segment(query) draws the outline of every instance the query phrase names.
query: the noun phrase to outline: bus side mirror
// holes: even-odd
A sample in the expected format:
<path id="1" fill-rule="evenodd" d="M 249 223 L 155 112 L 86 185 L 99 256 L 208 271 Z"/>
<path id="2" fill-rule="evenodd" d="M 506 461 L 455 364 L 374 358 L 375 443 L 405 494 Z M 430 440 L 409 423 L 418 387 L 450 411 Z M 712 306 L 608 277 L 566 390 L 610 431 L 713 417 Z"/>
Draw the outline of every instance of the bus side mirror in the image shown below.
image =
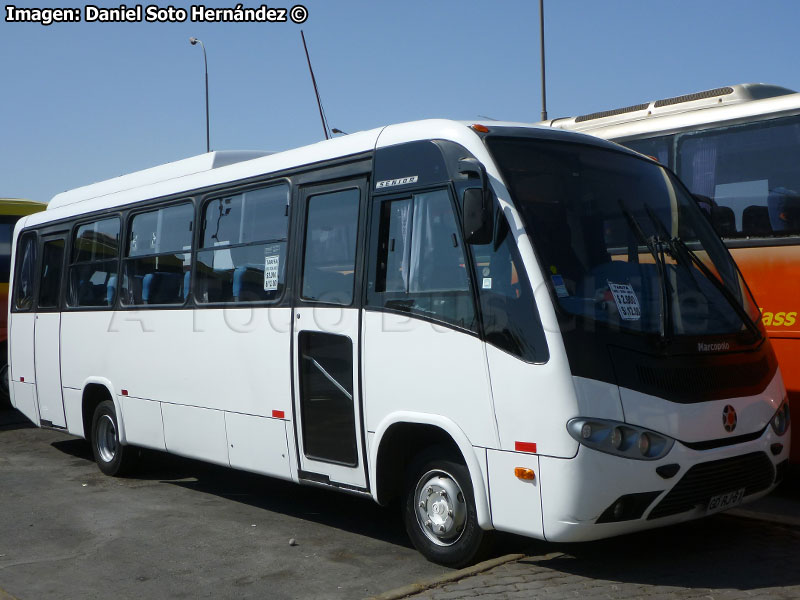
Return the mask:
<path id="1" fill-rule="evenodd" d="M 493 225 L 492 196 L 485 169 L 481 163 L 475 158 L 462 158 L 459 162 L 459 172 L 477 177 L 480 181 L 480 188 L 465 188 L 463 198 L 463 238 L 465 243 L 478 245 L 490 243 L 493 239 Z"/>
<path id="2" fill-rule="evenodd" d="M 463 236 L 465 243 L 479 245 L 491 243 L 493 239 L 493 224 L 491 204 L 491 194 L 486 190 L 479 188 L 468 188 L 464 190 L 463 207 Z"/>

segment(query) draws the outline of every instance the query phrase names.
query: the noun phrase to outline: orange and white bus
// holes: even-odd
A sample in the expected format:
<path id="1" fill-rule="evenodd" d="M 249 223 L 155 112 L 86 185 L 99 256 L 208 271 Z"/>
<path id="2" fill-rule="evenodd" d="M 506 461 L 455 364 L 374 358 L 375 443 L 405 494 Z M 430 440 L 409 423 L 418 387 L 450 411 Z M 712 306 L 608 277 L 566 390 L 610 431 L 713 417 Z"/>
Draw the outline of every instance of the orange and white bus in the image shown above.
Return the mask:
<path id="1" fill-rule="evenodd" d="M 0 407 L 8 406 L 9 401 L 7 334 L 8 295 L 11 252 L 11 243 L 15 224 L 23 216 L 45 210 L 47 205 L 44 203 L 20 199 L 0 198 Z"/>
<path id="2" fill-rule="evenodd" d="M 762 319 L 778 357 L 792 409 L 800 410 L 800 93 L 778 86 L 761 84 L 740 84 L 576 117 L 556 119 L 543 123 L 552 127 L 587 133 L 617 142 L 656 159 L 676 172 L 708 212 L 753 292 L 762 312 Z M 794 443 L 791 462 L 800 465 L 800 443 Z"/>

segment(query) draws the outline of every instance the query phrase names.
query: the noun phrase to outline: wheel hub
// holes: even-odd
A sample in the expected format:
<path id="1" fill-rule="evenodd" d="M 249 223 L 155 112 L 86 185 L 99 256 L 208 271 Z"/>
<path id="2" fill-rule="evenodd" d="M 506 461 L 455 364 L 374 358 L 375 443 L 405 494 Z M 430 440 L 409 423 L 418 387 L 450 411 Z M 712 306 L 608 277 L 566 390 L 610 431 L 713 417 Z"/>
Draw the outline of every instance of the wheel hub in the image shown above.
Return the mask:
<path id="1" fill-rule="evenodd" d="M 104 414 L 99 419 L 97 430 L 97 449 L 101 459 L 107 463 L 113 461 L 117 451 L 117 439 L 116 428 L 112 418 L 108 415 Z"/>
<path id="2" fill-rule="evenodd" d="M 462 535 L 467 515 L 467 507 L 462 490 L 453 477 L 444 471 L 430 471 L 421 478 L 417 486 L 415 494 L 417 501 L 417 520 L 426 537 L 439 546 L 448 546 L 454 544 Z"/>

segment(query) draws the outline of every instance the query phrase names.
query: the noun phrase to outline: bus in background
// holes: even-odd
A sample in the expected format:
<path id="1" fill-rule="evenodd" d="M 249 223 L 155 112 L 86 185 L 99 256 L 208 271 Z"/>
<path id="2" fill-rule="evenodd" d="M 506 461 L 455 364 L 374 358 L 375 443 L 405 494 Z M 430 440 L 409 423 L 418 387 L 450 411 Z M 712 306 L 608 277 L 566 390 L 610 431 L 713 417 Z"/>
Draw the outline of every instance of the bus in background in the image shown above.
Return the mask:
<path id="1" fill-rule="evenodd" d="M 556 119 L 542 123 L 555 128 L 583 132 L 614 141 L 654 158 L 674 171 L 706 210 L 742 272 L 760 307 L 762 319 L 777 355 L 792 408 L 800 412 L 800 93 L 778 86 L 762 84 L 740 84 L 576 117 Z M 800 466 L 800 441 L 796 436 L 790 462 Z"/>
<path id="2" fill-rule="evenodd" d="M 11 257 L 11 242 L 15 224 L 23 216 L 45 210 L 48 204 L 23 199 L 5 198 L 0 198 L 0 409 L 9 406 L 8 352 L 7 347 L 7 336 L 8 294 Z"/>
<path id="3" fill-rule="evenodd" d="M 591 540 L 697 518 L 765 495 L 781 480 L 788 458 L 789 416 L 783 383 L 756 306 L 728 252 L 684 186 L 657 162 L 598 138 L 516 124 L 430 120 L 384 127 L 250 160 L 214 152 L 59 194 L 44 212 L 26 217 L 15 230 L 10 337 L 12 400 L 35 424 L 88 438 L 100 469 L 108 475 L 124 474 L 141 446 L 390 503 L 397 498 L 412 543 L 429 559 L 454 567 L 475 561 L 485 552 L 492 529 L 555 541 Z"/>

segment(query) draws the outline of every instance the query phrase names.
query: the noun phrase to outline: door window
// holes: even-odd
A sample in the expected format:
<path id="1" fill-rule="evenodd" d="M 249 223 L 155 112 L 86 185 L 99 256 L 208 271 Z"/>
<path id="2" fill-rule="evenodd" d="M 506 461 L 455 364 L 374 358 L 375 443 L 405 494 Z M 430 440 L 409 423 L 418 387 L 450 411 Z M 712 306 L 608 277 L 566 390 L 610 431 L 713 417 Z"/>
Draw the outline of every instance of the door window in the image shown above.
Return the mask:
<path id="1" fill-rule="evenodd" d="M 302 299 L 346 306 L 352 304 L 354 289 L 359 200 L 360 194 L 358 189 L 350 189 L 316 195 L 309 198 L 306 231 L 302 289 Z"/>
<path id="2" fill-rule="evenodd" d="M 48 240 L 43 244 L 38 306 L 40 308 L 54 308 L 58 307 L 61 287 L 61 278 L 65 246 L 65 239 Z"/>

